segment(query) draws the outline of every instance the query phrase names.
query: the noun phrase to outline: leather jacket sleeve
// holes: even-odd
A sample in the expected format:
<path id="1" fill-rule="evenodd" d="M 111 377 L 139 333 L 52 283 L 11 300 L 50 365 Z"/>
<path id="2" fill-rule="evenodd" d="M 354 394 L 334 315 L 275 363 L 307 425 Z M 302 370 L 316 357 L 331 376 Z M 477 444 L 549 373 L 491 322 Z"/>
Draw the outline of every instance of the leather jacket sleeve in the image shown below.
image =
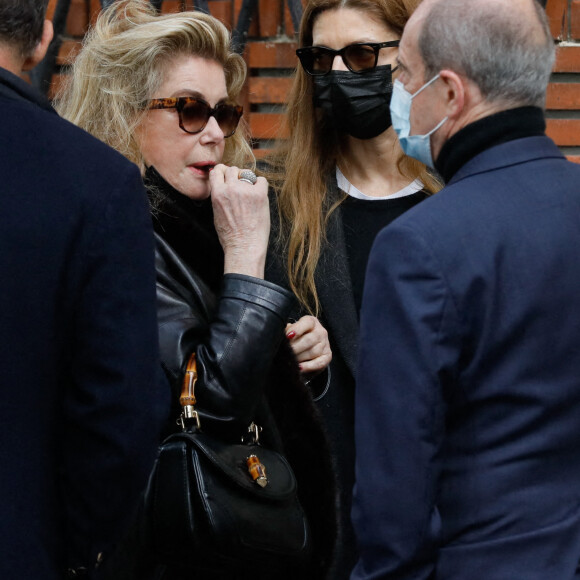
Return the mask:
<path id="1" fill-rule="evenodd" d="M 232 436 L 239 436 L 253 420 L 273 359 L 284 337 L 284 330 L 288 315 L 294 303 L 293 295 L 283 288 L 260 279 L 238 274 L 225 274 L 221 293 L 217 298 L 163 239 L 157 234 L 156 256 L 158 313 L 161 359 L 177 398 L 188 357 L 194 350 L 197 354 L 198 380 L 196 387 L 197 406 L 204 429 L 231 430 Z"/>

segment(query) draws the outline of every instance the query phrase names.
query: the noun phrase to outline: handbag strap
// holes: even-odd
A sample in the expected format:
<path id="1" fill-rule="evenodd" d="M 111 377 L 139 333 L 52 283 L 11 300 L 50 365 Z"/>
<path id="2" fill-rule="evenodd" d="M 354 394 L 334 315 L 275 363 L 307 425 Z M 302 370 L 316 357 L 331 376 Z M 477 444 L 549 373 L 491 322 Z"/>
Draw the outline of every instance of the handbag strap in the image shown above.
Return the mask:
<path id="1" fill-rule="evenodd" d="M 193 425 L 200 430 L 200 422 L 198 413 L 195 407 L 196 402 L 195 391 L 195 387 L 197 380 L 197 368 L 196 353 L 194 351 L 188 361 L 182 384 L 182 389 L 180 397 L 180 403 L 182 410 L 179 422 L 185 432 L 189 426 Z"/>

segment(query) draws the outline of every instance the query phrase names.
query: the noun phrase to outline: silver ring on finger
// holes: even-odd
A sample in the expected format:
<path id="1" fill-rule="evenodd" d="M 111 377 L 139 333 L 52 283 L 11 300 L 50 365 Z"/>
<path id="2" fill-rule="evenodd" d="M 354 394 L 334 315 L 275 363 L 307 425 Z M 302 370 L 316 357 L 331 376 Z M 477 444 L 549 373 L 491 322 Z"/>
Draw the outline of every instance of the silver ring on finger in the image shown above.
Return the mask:
<path id="1" fill-rule="evenodd" d="M 239 181 L 243 181 L 253 185 L 257 182 L 257 178 L 256 174 L 252 171 L 248 169 L 243 169 L 245 170 L 241 170 L 238 177 Z"/>

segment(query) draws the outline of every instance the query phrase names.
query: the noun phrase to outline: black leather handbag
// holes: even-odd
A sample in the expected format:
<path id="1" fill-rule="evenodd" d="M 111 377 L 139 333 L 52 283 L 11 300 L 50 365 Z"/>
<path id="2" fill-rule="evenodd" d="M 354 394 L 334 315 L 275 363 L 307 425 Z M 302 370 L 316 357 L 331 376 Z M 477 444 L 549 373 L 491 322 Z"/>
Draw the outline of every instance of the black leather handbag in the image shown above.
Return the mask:
<path id="1" fill-rule="evenodd" d="M 279 569 L 298 569 L 307 564 L 310 554 L 310 535 L 306 517 L 298 499 L 295 475 L 284 456 L 259 444 L 259 427 L 252 424 L 249 430 L 249 442 L 230 443 L 219 440 L 202 432 L 195 406 L 194 386 L 197 378 L 195 354 L 189 360 L 180 401 L 183 410 L 180 420 L 182 431 L 171 435 L 162 443 L 146 492 L 146 503 L 152 543 L 160 559 L 168 563 L 186 565 L 191 562 L 192 567 L 218 571 L 260 569 L 262 573 Z"/>

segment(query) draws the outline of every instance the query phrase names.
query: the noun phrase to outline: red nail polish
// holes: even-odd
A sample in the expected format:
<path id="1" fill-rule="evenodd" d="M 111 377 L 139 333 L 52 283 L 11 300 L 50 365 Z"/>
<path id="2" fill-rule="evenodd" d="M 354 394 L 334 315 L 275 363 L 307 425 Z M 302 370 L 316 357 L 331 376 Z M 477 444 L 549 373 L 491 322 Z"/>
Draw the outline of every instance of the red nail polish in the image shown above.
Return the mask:
<path id="1" fill-rule="evenodd" d="M 290 339 L 294 338 L 296 336 L 296 332 L 295 331 L 291 331 L 287 334 L 287 338 Z"/>

